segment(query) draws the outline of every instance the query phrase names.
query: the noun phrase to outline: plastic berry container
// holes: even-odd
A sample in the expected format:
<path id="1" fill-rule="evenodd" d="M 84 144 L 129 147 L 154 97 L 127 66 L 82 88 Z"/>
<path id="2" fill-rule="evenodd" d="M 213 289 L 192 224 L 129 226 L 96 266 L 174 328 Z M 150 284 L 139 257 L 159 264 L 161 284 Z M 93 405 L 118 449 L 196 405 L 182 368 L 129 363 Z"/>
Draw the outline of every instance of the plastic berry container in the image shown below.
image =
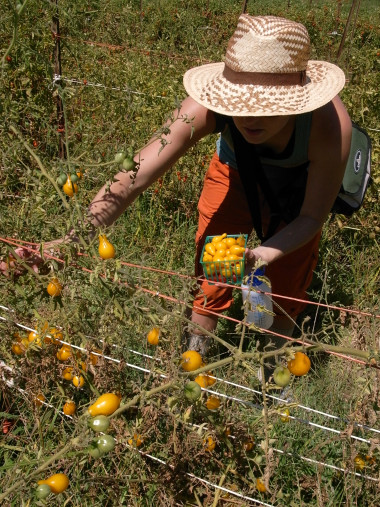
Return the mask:
<path id="1" fill-rule="evenodd" d="M 236 285 L 241 285 L 244 276 L 245 252 L 248 236 L 245 234 L 225 234 L 216 236 L 207 236 L 201 254 L 201 260 L 200 260 L 205 278 L 211 282 L 219 282 Z"/>

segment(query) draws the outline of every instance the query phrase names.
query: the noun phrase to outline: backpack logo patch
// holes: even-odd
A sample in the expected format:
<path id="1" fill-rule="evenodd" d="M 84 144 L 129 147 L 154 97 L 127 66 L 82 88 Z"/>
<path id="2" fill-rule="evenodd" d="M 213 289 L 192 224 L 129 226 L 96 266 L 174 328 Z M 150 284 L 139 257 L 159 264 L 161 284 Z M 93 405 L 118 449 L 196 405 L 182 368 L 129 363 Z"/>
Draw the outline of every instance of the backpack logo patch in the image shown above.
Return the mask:
<path id="1" fill-rule="evenodd" d="M 358 173 L 360 169 L 362 156 L 360 148 L 356 153 L 354 159 L 354 171 L 356 175 Z"/>

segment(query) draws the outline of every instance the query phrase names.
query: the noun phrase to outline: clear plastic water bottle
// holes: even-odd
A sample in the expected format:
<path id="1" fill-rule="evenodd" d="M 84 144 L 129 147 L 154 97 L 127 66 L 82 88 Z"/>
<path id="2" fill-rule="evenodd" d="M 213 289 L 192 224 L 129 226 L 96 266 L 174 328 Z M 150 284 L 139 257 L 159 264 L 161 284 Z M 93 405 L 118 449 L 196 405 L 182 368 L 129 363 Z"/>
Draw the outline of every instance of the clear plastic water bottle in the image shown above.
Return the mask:
<path id="1" fill-rule="evenodd" d="M 271 292 L 271 288 L 264 282 L 257 277 L 264 276 L 264 268 L 259 268 L 249 276 L 248 283 L 241 285 L 242 290 L 243 304 L 249 297 L 249 302 L 246 320 L 250 325 L 252 323 L 257 326 L 264 329 L 269 329 L 273 323 L 273 315 L 270 313 L 273 312 L 273 306 L 271 294 L 263 294 L 257 291 Z M 260 307 L 266 310 L 268 311 L 260 311 Z"/>

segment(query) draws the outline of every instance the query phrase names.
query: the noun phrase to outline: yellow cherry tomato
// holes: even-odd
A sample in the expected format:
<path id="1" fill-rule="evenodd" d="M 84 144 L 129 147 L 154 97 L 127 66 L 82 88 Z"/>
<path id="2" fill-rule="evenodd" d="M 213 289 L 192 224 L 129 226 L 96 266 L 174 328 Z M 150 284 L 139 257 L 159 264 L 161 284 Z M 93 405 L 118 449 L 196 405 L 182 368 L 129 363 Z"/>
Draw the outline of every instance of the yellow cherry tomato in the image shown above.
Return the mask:
<path id="1" fill-rule="evenodd" d="M 88 408 L 88 412 L 89 412 L 91 416 L 104 415 L 110 415 L 118 409 L 120 405 L 120 397 L 113 393 L 105 393 L 98 398 L 93 405 Z"/>
<path id="2" fill-rule="evenodd" d="M 224 238 L 226 239 L 224 240 L 227 247 L 231 247 L 233 245 L 237 244 L 237 240 L 235 238 L 231 237 L 226 237 L 228 238 Z"/>
<path id="3" fill-rule="evenodd" d="M 85 381 L 84 377 L 81 375 L 75 375 L 72 380 L 72 384 L 73 383 L 75 387 L 80 388 L 84 385 Z"/>
<path id="4" fill-rule="evenodd" d="M 198 351 L 191 350 L 187 350 L 189 351 L 185 351 L 182 355 L 182 359 L 181 364 L 182 369 L 188 372 L 196 370 L 200 368 L 202 363 L 202 358 Z"/>
<path id="5" fill-rule="evenodd" d="M 57 354 L 57 358 L 61 361 L 65 361 L 69 359 L 69 358 L 72 354 L 71 347 L 68 345 L 64 344 L 58 351 Z"/>
<path id="6" fill-rule="evenodd" d="M 50 296 L 52 297 L 56 297 L 60 295 L 62 291 L 63 286 L 62 285 L 56 277 L 54 277 L 50 282 L 47 287 L 47 291 Z"/>
<path id="7" fill-rule="evenodd" d="M 102 259 L 107 259 L 114 258 L 115 256 L 115 249 L 113 245 L 109 242 L 105 235 L 99 235 L 99 249 L 98 247 L 99 254 Z"/>
<path id="8" fill-rule="evenodd" d="M 67 401 L 63 406 L 63 411 L 65 415 L 73 415 L 76 411 L 76 406 L 75 402 L 70 400 L 71 401 Z"/>
<path id="9" fill-rule="evenodd" d="M 51 336 L 45 336 L 44 339 L 44 343 L 49 344 L 58 344 L 63 338 L 63 334 L 60 330 L 55 328 L 51 328 L 49 331 L 49 335 Z"/>
<path id="10" fill-rule="evenodd" d="M 154 346 L 158 345 L 159 339 L 159 335 L 160 333 L 159 328 L 155 327 L 147 334 L 147 339 L 148 343 Z"/>
<path id="11" fill-rule="evenodd" d="M 50 476 L 48 479 L 44 480 L 40 480 L 39 479 L 38 484 L 46 484 L 50 486 L 51 490 L 54 494 L 58 494 L 66 490 L 69 484 L 69 480 L 66 474 L 60 473 Z"/>
<path id="12" fill-rule="evenodd" d="M 219 398 L 218 398 L 214 396 L 210 396 L 207 400 L 205 404 L 206 406 L 209 410 L 215 410 L 219 408 L 221 403 L 220 402 Z"/>
<path id="13" fill-rule="evenodd" d="M 207 243 L 205 246 L 205 251 L 212 256 L 214 256 L 216 252 L 214 245 L 210 244 L 212 243 Z"/>
<path id="14" fill-rule="evenodd" d="M 223 235 L 218 236 L 214 236 L 211 241 L 214 244 L 219 243 L 228 235 L 225 233 L 221 234 Z"/>
<path id="15" fill-rule="evenodd" d="M 73 380 L 73 369 L 72 367 L 68 367 L 64 369 L 62 373 L 62 377 L 66 380 L 71 381 Z"/>
<path id="16" fill-rule="evenodd" d="M 208 386 L 207 376 L 202 374 L 200 374 L 193 380 L 202 388 L 207 388 Z"/>
<path id="17" fill-rule="evenodd" d="M 128 444 L 132 446 L 137 447 L 141 446 L 143 443 L 143 439 L 140 434 L 135 433 L 133 436 L 133 439 L 129 439 L 128 442 Z"/>
<path id="18" fill-rule="evenodd" d="M 93 352 L 90 352 L 90 361 L 92 365 L 96 365 L 98 362 L 100 358 L 100 356 L 96 354 L 102 354 L 102 351 L 99 349 L 93 349 Z"/>
<path id="19" fill-rule="evenodd" d="M 206 449 L 206 451 L 211 452 L 215 449 L 216 445 L 216 443 L 212 437 L 210 436 L 203 440 L 203 443 Z"/>
<path id="20" fill-rule="evenodd" d="M 243 255 L 245 251 L 245 248 L 240 246 L 237 244 L 235 245 L 231 245 L 230 249 L 229 247 L 230 253 L 230 254 L 234 254 L 238 256 Z"/>
<path id="21" fill-rule="evenodd" d="M 210 371 L 206 373 L 205 376 L 206 377 L 208 386 L 211 386 L 215 384 L 216 382 L 216 378 L 213 377 L 211 371 Z"/>
<path id="22" fill-rule="evenodd" d="M 72 182 L 71 177 L 72 176 L 68 175 L 66 183 L 63 185 L 63 189 L 64 193 L 70 197 L 73 197 L 76 192 L 77 194 L 78 188 L 77 184 Z"/>
<path id="23" fill-rule="evenodd" d="M 28 340 L 30 344 L 31 342 L 35 343 L 37 346 L 41 347 L 41 338 L 39 334 L 33 331 L 31 331 L 28 336 Z"/>
<path id="24" fill-rule="evenodd" d="M 288 368 L 291 373 L 296 376 L 302 376 L 307 374 L 311 367 L 311 362 L 308 356 L 302 352 L 297 351 L 294 358 L 288 362 Z"/>
<path id="25" fill-rule="evenodd" d="M 14 354 L 19 355 L 24 355 L 26 350 L 22 343 L 13 343 L 11 349 Z"/>
<path id="26" fill-rule="evenodd" d="M 213 256 L 206 252 L 205 252 L 203 256 L 203 262 L 211 262 L 213 258 Z"/>
<path id="27" fill-rule="evenodd" d="M 46 399 L 43 393 L 39 393 L 38 395 L 34 397 L 33 401 L 34 403 L 37 407 L 41 407 L 44 403 L 46 400 Z"/>
<path id="28" fill-rule="evenodd" d="M 256 487 L 259 492 L 266 492 L 267 490 L 265 485 L 263 481 L 259 478 L 258 478 L 256 482 Z"/>
<path id="29" fill-rule="evenodd" d="M 236 240 L 236 244 L 241 247 L 245 247 L 245 240 L 244 236 L 239 236 Z"/>

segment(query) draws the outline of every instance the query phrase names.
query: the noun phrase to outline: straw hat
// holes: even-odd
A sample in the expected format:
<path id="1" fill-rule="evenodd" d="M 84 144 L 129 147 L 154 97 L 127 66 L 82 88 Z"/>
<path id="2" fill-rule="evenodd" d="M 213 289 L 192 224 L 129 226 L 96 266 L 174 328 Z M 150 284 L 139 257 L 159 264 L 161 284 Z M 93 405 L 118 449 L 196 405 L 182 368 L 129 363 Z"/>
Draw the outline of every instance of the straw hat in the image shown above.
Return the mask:
<path id="1" fill-rule="evenodd" d="M 237 28 L 228 45 L 224 62 L 213 63 L 190 69 L 184 74 L 184 85 L 187 92 L 195 101 L 218 113 L 233 116 L 268 116 L 298 114 L 314 110 L 329 102 L 345 85 L 345 76 L 342 70 L 337 66 L 325 61 L 309 61 L 310 49 L 310 42 L 307 30 L 303 25 L 287 19 L 271 16 L 263 16 L 253 17 L 243 13 L 239 18 Z"/>

